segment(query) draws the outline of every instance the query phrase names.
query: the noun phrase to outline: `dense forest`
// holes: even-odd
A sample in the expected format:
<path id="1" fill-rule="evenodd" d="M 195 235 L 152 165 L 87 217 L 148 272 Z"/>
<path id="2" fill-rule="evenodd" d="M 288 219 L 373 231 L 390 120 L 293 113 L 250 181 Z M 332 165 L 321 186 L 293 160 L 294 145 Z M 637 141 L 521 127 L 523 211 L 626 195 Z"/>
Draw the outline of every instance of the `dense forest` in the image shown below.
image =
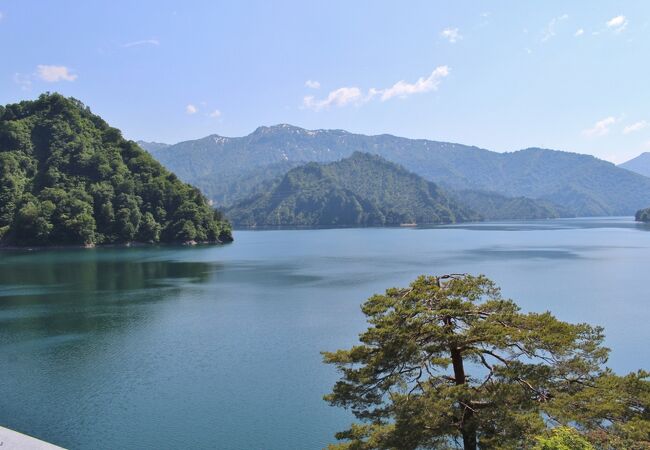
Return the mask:
<path id="1" fill-rule="evenodd" d="M 636 221 L 645 222 L 646 222 L 650 223 L 650 208 L 646 208 L 638 211 L 637 212 L 635 216 Z"/>
<path id="2" fill-rule="evenodd" d="M 367 136 L 339 130 L 308 130 L 285 124 L 269 127 L 260 127 L 247 136 L 233 138 L 214 135 L 195 140 L 166 145 L 142 143 L 159 161 L 185 181 L 197 186 L 218 205 L 230 206 L 254 194 L 259 183 L 277 178 L 292 168 L 310 162 L 333 162 L 349 156 L 356 151 L 374 154 L 396 163 L 447 190 L 487 191 L 511 198 L 523 197 L 561 206 L 560 215 L 575 216 L 629 215 L 650 204 L 650 178 L 588 155 L 536 148 L 504 153 L 498 153 L 472 146 L 419 139 L 410 139 L 387 135 Z M 516 205 L 511 204 L 511 212 L 517 211 Z"/>
<path id="3" fill-rule="evenodd" d="M 365 226 L 398 225 L 406 223 L 430 224 L 449 223 L 481 219 L 478 215 L 466 209 L 450 198 L 436 185 L 378 156 L 357 152 L 350 157 L 337 162 L 327 164 L 309 163 L 291 170 L 271 188 L 231 207 L 226 212 L 236 225 L 249 226 Z"/>
<path id="4" fill-rule="evenodd" d="M 227 242 L 232 240 L 230 224 L 208 202 L 198 189 L 182 182 L 133 142 L 124 139 L 119 130 L 111 127 L 79 101 L 56 94 L 42 94 L 38 99 L 0 107 L 0 244 L 5 246 L 44 245 L 87 245 L 138 242 Z"/>

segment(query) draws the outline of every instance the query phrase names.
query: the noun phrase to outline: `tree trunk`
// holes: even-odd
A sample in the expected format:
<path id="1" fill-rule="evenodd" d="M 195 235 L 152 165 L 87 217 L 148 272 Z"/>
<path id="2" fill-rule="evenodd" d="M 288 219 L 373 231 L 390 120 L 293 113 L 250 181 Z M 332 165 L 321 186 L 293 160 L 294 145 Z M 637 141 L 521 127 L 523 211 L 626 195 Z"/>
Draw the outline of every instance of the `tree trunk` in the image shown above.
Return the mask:
<path id="1" fill-rule="evenodd" d="M 463 442 L 463 446 L 464 450 L 477 450 L 477 435 L 476 430 L 474 426 L 470 424 L 470 426 L 464 425 L 462 432 Z"/>
<path id="2" fill-rule="evenodd" d="M 474 411 L 467 406 L 462 406 L 461 416 L 461 433 L 463 440 L 463 446 L 464 450 L 477 450 L 477 434 L 476 425 L 473 419 Z M 460 349 L 453 344 L 450 349 L 450 353 L 454 374 L 454 380 L 457 385 L 463 385 L 466 381 L 466 377 L 464 369 L 463 355 Z M 444 317 L 443 321 L 449 334 L 453 336 L 454 332 L 453 322 L 450 317 Z M 439 278 L 437 281 L 439 287 L 441 286 Z"/>
<path id="3" fill-rule="evenodd" d="M 464 407 L 461 413 L 461 432 L 463 439 L 463 446 L 464 450 L 477 450 L 477 436 L 475 424 L 473 422 L 474 411 L 468 407 Z M 454 378 L 457 385 L 465 384 L 466 378 L 464 370 L 464 365 L 461 351 L 456 348 L 452 348 L 450 351 L 454 373 Z"/>

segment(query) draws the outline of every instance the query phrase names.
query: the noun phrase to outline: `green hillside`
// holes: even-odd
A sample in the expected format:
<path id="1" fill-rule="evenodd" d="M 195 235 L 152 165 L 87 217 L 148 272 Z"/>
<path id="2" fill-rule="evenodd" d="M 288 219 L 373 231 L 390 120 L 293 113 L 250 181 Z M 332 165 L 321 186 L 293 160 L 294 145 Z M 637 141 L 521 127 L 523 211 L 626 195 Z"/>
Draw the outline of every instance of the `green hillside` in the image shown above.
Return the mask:
<path id="1" fill-rule="evenodd" d="M 291 170 L 271 189 L 239 203 L 225 212 L 237 226 L 362 226 L 451 223 L 479 219 L 477 215 L 452 200 L 436 185 L 378 156 L 357 152 L 348 158 L 329 164 L 310 163 Z"/>
<path id="2" fill-rule="evenodd" d="M 111 127 L 77 100 L 56 94 L 43 94 L 35 101 L 27 101 L 0 107 L 0 244 L 16 246 L 39 245 L 87 245 L 137 242 L 224 242 L 232 240 L 230 225 L 219 213 L 212 209 L 199 190 L 180 181 L 134 142 L 125 140 L 119 130 Z"/>

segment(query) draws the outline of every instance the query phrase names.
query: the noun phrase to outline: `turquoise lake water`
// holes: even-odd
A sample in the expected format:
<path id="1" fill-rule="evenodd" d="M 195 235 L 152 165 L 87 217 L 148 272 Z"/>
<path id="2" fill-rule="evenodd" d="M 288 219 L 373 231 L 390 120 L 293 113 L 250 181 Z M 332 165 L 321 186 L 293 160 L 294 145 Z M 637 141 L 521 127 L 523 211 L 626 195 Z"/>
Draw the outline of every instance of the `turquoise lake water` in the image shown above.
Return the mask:
<path id="1" fill-rule="evenodd" d="M 609 365 L 619 372 L 650 367 L 650 228 L 634 223 L 630 217 L 476 224 L 425 229 L 350 229 L 236 232 L 235 243 L 223 247 L 102 249 L 0 253 L 0 424 L 71 449 L 318 449 L 333 441 L 333 433 L 346 427 L 352 419 L 347 412 L 330 407 L 321 399 L 338 377 L 332 368 L 321 363 L 320 351 L 352 346 L 366 324 L 358 306 L 370 295 L 391 286 L 405 285 L 419 274 L 459 272 L 484 273 L 501 285 L 505 295 L 514 299 L 526 310 L 551 310 L 562 319 L 604 325 L 612 352 Z"/>

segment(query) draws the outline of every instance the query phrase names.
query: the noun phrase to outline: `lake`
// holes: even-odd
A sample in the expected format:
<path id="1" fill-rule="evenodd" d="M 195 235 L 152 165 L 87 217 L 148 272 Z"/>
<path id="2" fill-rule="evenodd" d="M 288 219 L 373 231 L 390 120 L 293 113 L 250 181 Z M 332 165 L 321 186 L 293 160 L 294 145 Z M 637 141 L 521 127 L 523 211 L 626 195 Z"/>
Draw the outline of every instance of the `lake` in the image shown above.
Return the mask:
<path id="1" fill-rule="evenodd" d="M 322 365 L 320 351 L 352 346 L 366 324 L 358 306 L 369 296 L 391 286 L 404 286 L 419 274 L 459 272 L 484 273 L 501 285 L 505 295 L 514 299 L 526 310 L 552 310 L 560 319 L 604 325 L 612 352 L 609 365 L 619 372 L 650 367 L 650 307 L 650 229 L 625 217 L 471 224 L 424 229 L 386 228 L 272 231 L 237 231 L 234 244 L 220 247 L 175 248 L 82 249 L 0 253 L 0 424 L 71 449 L 162 449 L 181 448 L 258 449 L 317 449 L 333 441 L 334 432 L 345 428 L 352 419 L 348 412 L 327 406 L 322 397 L 338 378 L 332 367 Z"/>

